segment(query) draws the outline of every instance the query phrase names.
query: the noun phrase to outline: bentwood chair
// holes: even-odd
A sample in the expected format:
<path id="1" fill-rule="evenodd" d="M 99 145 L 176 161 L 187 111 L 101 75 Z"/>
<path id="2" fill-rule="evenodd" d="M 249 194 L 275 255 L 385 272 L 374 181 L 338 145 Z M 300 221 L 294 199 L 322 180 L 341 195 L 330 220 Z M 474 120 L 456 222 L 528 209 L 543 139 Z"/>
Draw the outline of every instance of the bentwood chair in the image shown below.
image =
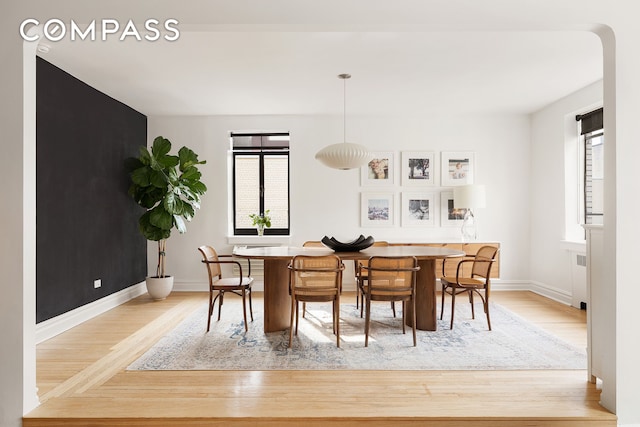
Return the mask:
<path id="1" fill-rule="evenodd" d="M 456 272 L 456 276 L 445 276 L 445 262 L 443 262 L 443 277 L 441 278 L 442 292 L 441 312 L 440 319 L 442 319 L 444 311 L 445 294 L 451 295 L 451 318 L 450 329 L 453 329 L 455 308 L 456 295 L 463 293 L 467 293 L 471 306 L 472 318 L 475 319 L 474 304 L 474 293 L 478 294 L 482 300 L 484 311 L 486 314 L 488 329 L 491 330 L 491 326 L 489 310 L 490 282 L 491 269 L 495 261 L 499 248 L 492 246 L 483 246 L 477 252 L 475 256 L 471 256 L 472 259 L 465 259 L 459 262 Z M 463 273 L 463 266 L 471 264 L 471 273 L 467 277 Z"/>
<path id="2" fill-rule="evenodd" d="M 248 271 L 246 276 L 244 276 L 242 266 L 237 260 L 220 260 L 220 258 L 232 257 L 232 255 L 218 255 L 214 248 L 205 245 L 198 248 L 203 257 L 202 261 L 205 265 L 207 269 L 209 280 L 209 306 L 207 326 L 207 333 L 210 330 L 211 318 L 216 300 L 218 300 L 218 322 L 220 319 L 222 306 L 224 302 L 224 297 L 227 292 L 238 295 L 242 297 L 243 312 L 245 331 L 248 331 L 246 304 L 246 297 L 248 294 L 250 317 L 253 322 L 251 291 L 253 279 L 250 275 L 251 273 L 251 267 L 250 260 L 248 260 Z M 221 264 L 235 264 L 238 269 L 238 274 L 234 277 L 222 278 Z M 217 292 L 215 299 L 213 295 Z"/>
<path id="3" fill-rule="evenodd" d="M 367 264 L 367 260 L 354 260 L 354 268 L 356 284 L 356 308 L 362 307 L 361 302 L 363 306 L 364 299 L 359 285 L 362 281 L 366 281 L 367 277 L 366 278 L 367 271 L 362 269 L 361 267 Z M 386 241 L 375 241 L 372 246 L 389 246 L 389 243 Z M 394 304 L 392 302 L 393 315 L 396 316 Z M 362 308 L 361 309 L 361 318 L 362 316 Z"/>
<path id="4" fill-rule="evenodd" d="M 344 265 L 337 255 L 316 256 L 299 255 L 292 258 L 288 266 L 289 272 L 289 285 L 291 296 L 291 311 L 290 324 L 289 347 L 291 347 L 294 333 L 294 313 L 295 315 L 295 336 L 298 332 L 298 315 L 299 309 L 298 304 L 301 300 L 305 304 L 309 302 L 333 302 L 332 319 L 333 331 L 336 336 L 337 347 L 340 347 L 340 330 L 339 323 L 340 301 L 340 289 Z"/>
<path id="5" fill-rule="evenodd" d="M 403 333 L 406 333 L 406 303 L 411 304 L 413 337 L 413 345 L 416 346 L 416 314 L 415 297 L 417 272 L 420 268 L 416 257 L 411 256 L 395 257 L 373 256 L 369 260 L 367 265 L 360 268 L 366 270 L 367 280 L 361 282 L 366 309 L 365 324 L 365 347 L 368 346 L 371 312 L 371 301 L 402 301 L 402 323 Z"/>
<path id="6" fill-rule="evenodd" d="M 306 241 L 303 243 L 303 247 L 313 247 L 326 248 L 326 246 L 320 241 Z M 307 303 L 303 302 L 303 318 L 305 318 L 306 312 L 306 304 Z M 339 291 L 342 292 L 342 286 Z"/>

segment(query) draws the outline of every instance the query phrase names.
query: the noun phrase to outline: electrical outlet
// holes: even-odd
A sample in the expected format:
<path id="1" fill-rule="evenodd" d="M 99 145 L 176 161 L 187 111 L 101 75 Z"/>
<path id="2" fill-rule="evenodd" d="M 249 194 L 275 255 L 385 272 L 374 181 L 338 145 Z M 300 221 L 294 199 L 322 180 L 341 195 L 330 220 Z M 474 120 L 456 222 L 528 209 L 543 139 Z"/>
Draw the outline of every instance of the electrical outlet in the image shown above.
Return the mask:
<path id="1" fill-rule="evenodd" d="M 101 287 L 101 279 L 96 279 L 98 280 L 94 280 L 94 288 L 96 289 Z"/>

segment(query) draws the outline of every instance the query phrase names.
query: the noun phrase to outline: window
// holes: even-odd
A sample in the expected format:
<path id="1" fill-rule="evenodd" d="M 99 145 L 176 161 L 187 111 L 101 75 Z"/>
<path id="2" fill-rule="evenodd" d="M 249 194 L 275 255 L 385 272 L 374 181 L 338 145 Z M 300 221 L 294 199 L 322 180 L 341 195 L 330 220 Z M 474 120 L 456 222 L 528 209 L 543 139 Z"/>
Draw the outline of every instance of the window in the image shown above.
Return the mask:
<path id="1" fill-rule="evenodd" d="M 234 235 L 257 235 L 257 231 L 249 215 L 254 214 L 264 214 L 268 209 L 271 219 L 271 228 L 265 228 L 264 235 L 290 235 L 289 214 L 290 203 L 289 196 L 289 133 L 231 133 L 231 142 L 233 161 L 232 179 L 233 183 L 233 225 Z"/>
<path id="2" fill-rule="evenodd" d="M 580 125 L 580 144 L 582 172 L 581 193 L 582 198 L 581 203 L 581 210 L 582 222 L 586 224 L 603 224 L 603 191 L 604 143 L 603 120 L 603 108 L 599 109 L 576 117 Z"/>

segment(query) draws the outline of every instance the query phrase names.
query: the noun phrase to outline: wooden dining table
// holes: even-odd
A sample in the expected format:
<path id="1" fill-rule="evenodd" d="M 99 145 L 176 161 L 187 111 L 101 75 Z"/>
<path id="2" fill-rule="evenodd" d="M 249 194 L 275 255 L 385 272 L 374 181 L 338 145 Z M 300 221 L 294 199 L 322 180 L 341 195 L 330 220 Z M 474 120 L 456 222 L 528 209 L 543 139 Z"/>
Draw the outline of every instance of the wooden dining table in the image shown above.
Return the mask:
<path id="1" fill-rule="evenodd" d="M 233 253 L 236 257 L 264 260 L 264 332 L 271 332 L 281 331 L 289 328 L 291 304 L 288 286 L 289 278 L 288 264 L 295 255 L 324 255 L 335 254 L 343 260 L 366 260 L 373 256 L 413 256 L 417 258 L 420 269 L 417 273 L 416 296 L 416 328 L 422 330 L 433 331 L 437 330 L 436 314 L 437 310 L 436 291 L 436 278 L 435 263 L 437 259 L 457 257 L 462 257 L 466 254 L 462 251 L 439 247 L 419 246 L 373 246 L 358 252 L 335 252 L 329 248 L 315 247 L 302 247 L 280 246 L 272 247 L 239 248 Z M 407 306 L 407 325 L 412 327 L 412 307 Z"/>

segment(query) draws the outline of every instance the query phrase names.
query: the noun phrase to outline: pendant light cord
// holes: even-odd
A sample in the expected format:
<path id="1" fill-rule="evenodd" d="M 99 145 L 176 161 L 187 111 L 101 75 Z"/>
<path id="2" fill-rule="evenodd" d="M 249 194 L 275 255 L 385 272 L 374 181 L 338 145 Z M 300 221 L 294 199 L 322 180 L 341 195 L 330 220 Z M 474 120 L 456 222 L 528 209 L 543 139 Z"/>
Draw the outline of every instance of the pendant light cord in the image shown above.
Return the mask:
<path id="1" fill-rule="evenodd" d="M 351 76 L 350 74 L 341 74 L 337 76 L 343 80 L 343 142 L 346 143 L 346 80 L 352 77 Z"/>

